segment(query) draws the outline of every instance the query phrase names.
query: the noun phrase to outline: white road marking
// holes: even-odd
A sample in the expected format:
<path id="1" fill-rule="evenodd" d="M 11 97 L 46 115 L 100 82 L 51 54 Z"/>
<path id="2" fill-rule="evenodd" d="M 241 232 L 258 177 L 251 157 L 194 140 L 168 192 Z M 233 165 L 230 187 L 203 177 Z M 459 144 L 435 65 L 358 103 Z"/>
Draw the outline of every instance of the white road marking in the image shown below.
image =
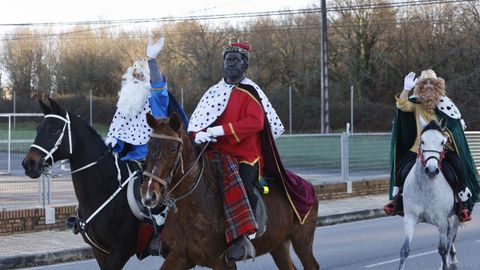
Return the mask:
<path id="1" fill-rule="evenodd" d="M 371 268 L 376 267 L 382 265 L 388 264 L 401 261 L 399 260 L 401 259 L 396 259 L 392 260 L 381 262 L 378 263 L 365 266 L 365 268 Z M 413 258 L 427 255 L 439 252 L 437 250 L 433 250 L 433 251 L 426 252 L 414 255 L 409 256 L 408 259 L 409 259 Z"/>

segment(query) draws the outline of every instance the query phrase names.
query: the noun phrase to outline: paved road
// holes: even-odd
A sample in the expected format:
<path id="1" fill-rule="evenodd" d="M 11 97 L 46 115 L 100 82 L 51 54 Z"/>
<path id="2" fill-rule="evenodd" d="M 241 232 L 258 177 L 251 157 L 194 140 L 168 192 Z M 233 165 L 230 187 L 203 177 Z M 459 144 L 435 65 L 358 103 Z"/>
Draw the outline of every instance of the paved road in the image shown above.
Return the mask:
<path id="1" fill-rule="evenodd" d="M 361 269 L 384 270 L 397 269 L 400 248 L 403 241 L 402 221 L 401 217 L 388 217 L 331 226 L 317 227 L 314 244 L 315 256 L 319 262 L 322 270 L 344 270 Z M 411 249 L 410 257 L 406 264 L 406 269 L 437 269 L 440 265 L 440 258 L 437 252 L 438 235 L 436 228 L 430 225 L 422 224 L 417 226 Z M 476 211 L 472 222 L 468 223 L 465 227 L 460 229 L 457 239 L 458 258 L 460 262 L 459 269 L 468 270 L 480 270 L 480 260 L 478 260 L 478 250 L 480 246 L 480 214 Z M 75 270 L 92 269 L 99 269 L 94 260 L 88 260 L 79 262 L 32 268 L 27 269 L 46 269 L 50 270 L 67 269 Z M 151 257 L 140 262 L 134 258 L 130 260 L 124 269 L 128 270 L 147 269 L 158 269 L 162 261 L 159 257 Z M 250 269 L 254 270 L 267 269 L 275 269 L 271 256 L 260 256 L 254 262 L 238 263 L 238 269 Z M 293 256 L 298 270 L 302 268 L 297 257 Z M 194 269 L 206 269 L 200 267 Z"/>

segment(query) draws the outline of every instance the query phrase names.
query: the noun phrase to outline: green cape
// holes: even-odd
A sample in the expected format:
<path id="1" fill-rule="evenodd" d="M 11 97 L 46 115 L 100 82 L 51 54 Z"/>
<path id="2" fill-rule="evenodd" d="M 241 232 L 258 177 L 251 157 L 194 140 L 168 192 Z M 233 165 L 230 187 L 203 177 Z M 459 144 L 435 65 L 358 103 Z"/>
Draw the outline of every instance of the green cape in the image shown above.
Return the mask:
<path id="1" fill-rule="evenodd" d="M 470 211 L 472 211 L 475 203 L 480 195 L 480 179 L 473 159 L 468 146 L 462 126 L 459 120 L 451 118 L 436 108 L 435 112 L 438 118 L 439 119 L 443 118 L 447 119 L 447 132 L 450 133 L 456 151 L 464 168 L 466 184 L 472 192 L 472 196 L 467 202 L 467 206 Z M 390 185 L 389 196 L 392 200 L 392 190 L 395 182 L 397 162 L 412 146 L 416 137 L 416 126 L 415 117 L 412 112 L 404 112 L 398 109 L 397 108 L 392 127 L 390 162 L 391 166 L 390 175 Z"/>

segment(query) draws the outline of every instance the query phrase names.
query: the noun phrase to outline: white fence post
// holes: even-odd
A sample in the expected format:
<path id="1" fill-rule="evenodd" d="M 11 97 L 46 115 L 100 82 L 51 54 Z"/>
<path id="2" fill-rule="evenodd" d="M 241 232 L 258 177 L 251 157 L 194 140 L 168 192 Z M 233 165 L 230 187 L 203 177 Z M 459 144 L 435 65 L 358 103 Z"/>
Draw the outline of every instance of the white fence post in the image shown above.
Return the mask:
<path id="1" fill-rule="evenodd" d="M 343 181 L 347 183 L 347 193 L 352 193 L 352 183 L 349 179 L 349 143 L 348 138 L 349 136 L 348 129 L 347 127 L 347 132 L 343 132 L 341 136 L 341 172 Z"/>
<path id="2" fill-rule="evenodd" d="M 8 138 L 7 155 L 7 173 L 10 174 L 11 172 L 11 117 L 12 116 L 8 115 Z"/>

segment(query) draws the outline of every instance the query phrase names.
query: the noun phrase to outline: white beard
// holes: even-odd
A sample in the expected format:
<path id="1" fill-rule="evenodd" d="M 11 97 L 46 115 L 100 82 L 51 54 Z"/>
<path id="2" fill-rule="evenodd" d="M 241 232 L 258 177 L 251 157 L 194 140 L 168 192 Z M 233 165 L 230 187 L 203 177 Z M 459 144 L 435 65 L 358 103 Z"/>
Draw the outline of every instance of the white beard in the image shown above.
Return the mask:
<path id="1" fill-rule="evenodd" d="M 150 84 L 149 79 L 144 81 L 137 80 L 132 78 L 127 78 L 129 79 L 125 80 L 119 93 L 119 99 L 117 105 L 118 111 L 127 116 L 132 116 L 136 115 L 139 111 L 143 109 L 145 103 L 150 93 Z"/>

